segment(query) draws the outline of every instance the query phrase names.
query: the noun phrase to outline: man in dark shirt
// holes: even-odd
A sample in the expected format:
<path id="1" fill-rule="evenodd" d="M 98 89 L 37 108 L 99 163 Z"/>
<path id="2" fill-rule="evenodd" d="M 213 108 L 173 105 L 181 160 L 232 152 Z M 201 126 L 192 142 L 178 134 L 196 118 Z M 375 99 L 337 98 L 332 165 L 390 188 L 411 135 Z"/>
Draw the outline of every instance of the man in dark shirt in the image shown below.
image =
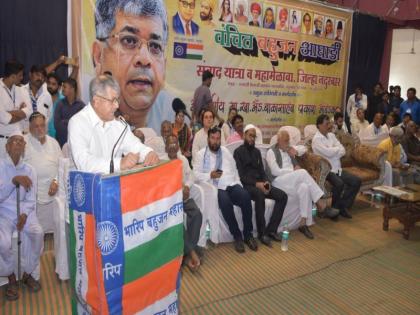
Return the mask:
<path id="1" fill-rule="evenodd" d="M 400 121 L 399 115 L 400 113 L 400 107 L 401 103 L 405 100 L 401 97 L 401 87 L 397 85 L 398 86 L 394 86 L 394 91 L 390 99 L 390 105 L 392 109 L 393 112 L 397 115 L 398 119 L 396 122 L 398 124 Z"/>
<path id="2" fill-rule="evenodd" d="M 382 84 L 378 82 L 379 83 L 375 84 L 373 92 L 368 98 L 367 116 L 367 120 L 371 123 L 373 122 L 373 117 L 374 119 L 375 114 L 379 112 L 379 107 L 382 102 L 382 95 L 384 91 L 383 88 Z"/>
<path id="3" fill-rule="evenodd" d="M 405 134 L 401 143 L 407 155 L 409 163 L 414 164 L 420 166 L 420 141 L 416 136 L 416 132 L 418 127 L 415 123 L 414 121 L 410 121 L 407 125 L 406 129 Z"/>
<path id="4" fill-rule="evenodd" d="M 70 118 L 82 109 L 86 105 L 81 101 L 76 99 L 77 93 L 77 82 L 73 78 L 69 78 L 64 81 L 63 86 L 63 94 L 65 98 L 58 103 L 56 108 L 54 112 L 54 126 L 56 130 L 56 138 L 62 148 L 67 141 L 68 130 L 67 129 Z"/>
<path id="5" fill-rule="evenodd" d="M 281 241 L 281 237 L 277 233 L 278 226 L 280 225 L 287 202 L 287 194 L 282 190 L 272 187 L 265 172 L 261 154 L 255 146 L 256 130 L 254 125 L 247 125 L 244 130 L 245 134 L 244 139 L 244 144 L 237 148 L 234 153 L 234 157 L 240 178 L 244 188 L 249 192 L 251 199 L 255 201 L 255 206 L 258 236 L 262 243 L 270 247 L 272 239 L 276 241 Z M 275 204 L 270 221 L 266 228 L 265 219 L 265 199 L 267 198 L 275 200 Z"/>

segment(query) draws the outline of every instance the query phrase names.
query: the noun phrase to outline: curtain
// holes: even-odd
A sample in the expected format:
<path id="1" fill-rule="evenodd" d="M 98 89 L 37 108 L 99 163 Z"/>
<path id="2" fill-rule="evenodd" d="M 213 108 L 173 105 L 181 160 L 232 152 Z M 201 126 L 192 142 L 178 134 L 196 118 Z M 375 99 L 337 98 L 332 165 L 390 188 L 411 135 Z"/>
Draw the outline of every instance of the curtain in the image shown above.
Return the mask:
<path id="1" fill-rule="evenodd" d="M 54 61 L 61 55 L 67 55 L 67 0 L 9 0 L 0 2 L 0 76 L 2 77 L 4 73 L 4 65 L 7 60 L 14 58 L 25 65 L 25 77 L 24 81 L 26 82 L 30 67 L 35 64 L 50 64 Z M 60 66 L 57 72 L 61 78 L 67 78 L 67 66 Z"/>
<path id="2" fill-rule="evenodd" d="M 370 94 L 375 84 L 379 81 L 381 69 L 382 59 L 387 31 L 387 23 L 379 18 L 359 13 L 354 13 L 353 18 L 353 22 L 351 46 L 349 70 L 347 96 L 351 95 L 354 91 L 355 85 L 360 84 L 363 86 L 365 94 Z"/>

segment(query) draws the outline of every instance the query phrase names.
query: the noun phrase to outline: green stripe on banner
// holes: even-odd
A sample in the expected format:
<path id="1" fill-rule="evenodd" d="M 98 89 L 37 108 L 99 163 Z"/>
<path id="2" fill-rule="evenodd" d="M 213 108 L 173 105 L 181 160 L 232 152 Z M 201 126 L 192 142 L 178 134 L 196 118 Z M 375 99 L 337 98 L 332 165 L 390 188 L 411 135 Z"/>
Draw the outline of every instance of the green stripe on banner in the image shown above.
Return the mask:
<path id="1" fill-rule="evenodd" d="M 186 57 L 186 59 L 201 60 L 203 56 L 204 55 L 197 55 L 191 54 L 187 54 Z"/>
<path id="2" fill-rule="evenodd" d="M 69 228 L 69 239 L 70 251 L 69 249 L 70 257 L 70 268 L 71 286 L 73 289 L 75 285 L 76 271 L 77 266 L 76 259 L 76 253 L 75 251 L 76 237 L 74 229 L 74 213 L 72 209 L 69 209 L 70 214 L 69 217 L 70 221 Z M 72 294 L 71 303 L 72 310 L 72 314 L 77 314 L 77 304 L 75 294 Z"/>
<path id="3" fill-rule="evenodd" d="M 152 271 L 160 267 L 179 256 L 183 254 L 184 241 L 183 240 L 184 224 L 178 224 L 160 233 L 158 237 L 144 244 L 126 252 L 125 255 L 125 268 L 124 283 L 128 283 L 142 277 Z"/>

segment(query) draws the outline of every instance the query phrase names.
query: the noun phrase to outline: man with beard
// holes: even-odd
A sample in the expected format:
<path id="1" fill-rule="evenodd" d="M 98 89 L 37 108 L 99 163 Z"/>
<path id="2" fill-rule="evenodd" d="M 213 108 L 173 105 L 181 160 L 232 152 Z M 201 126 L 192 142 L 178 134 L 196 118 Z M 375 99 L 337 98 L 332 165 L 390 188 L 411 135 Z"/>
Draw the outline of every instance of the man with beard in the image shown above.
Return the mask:
<path id="1" fill-rule="evenodd" d="M 64 97 L 60 90 L 60 89 L 62 82 L 61 80 L 55 72 L 54 72 L 47 74 L 47 89 L 51 96 L 53 103 L 53 113 L 54 113 L 58 103 L 62 100 L 64 99 Z M 48 133 L 50 136 L 55 138 L 56 134 L 56 130 L 54 126 L 54 119 L 51 119 L 49 123 L 48 124 Z"/>
<path id="2" fill-rule="evenodd" d="M 7 140 L 12 133 L 21 133 L 22 122 L 32 113 L 32 110 L 28 103 L 25 104 L 22 91 L 18 86 L 21 82 L 23 77 L 24 65 L 16 61 L 7 61 L 5 65 L 4 77 L 0 79 L 0 154 L 0 158 L 5 158 L 7 155 L 5 148 Z"/>
<path id="3" fill-rule="evenodd" d="M 43 114 L 46 118 L 47 122 L 52 118 L 52 113 L 53 103 L 51 95 L 48 92 L 43 86 L 47 75 L 44 67 L 40 65 L 33 65 L 30 70 L 29 77 L 29 82 L 22 87 L 23 92 L 26 98 L 26 102 L 32 106 L 33 112 L 37 111 Z M 24 130 L 27 130 L 26 125 Z"/>
<path id="4" fill-rule="evenodd" d="M 54 197 L 58 190 L 58 162 L 62 154 L 59 144 L 55 139 L 46 134 L 46 121 L 45 116 L 38 112 L 34 112 L 29 119 L 29 128 L 30 132 L 26 137 L 27 146 L 25 152 L 24 161 L 30 165 L 35 169 L 37 177 L 37 206 L 36 210 L 38 219 L 44 233 L 52 233 L 55 231 L 54 218 L 54 212 L 59 210 Z"/>
<path id="5" fill-rule="evenodd" d="M 167 14 L 163 0 L 121 0 L 115 1 L 97 0 L 95 16 L 96 36 L 97 40 L 93 44 L 92 54 L 97 76 L 108 71 L 117 80 L 121 89 L 121 95 L 119 108 L 123 115 L 127 115 L 130 124 L 136 128 L 148 126 L 159 134 L 161 122 L 165 120 L 173 121 L 173 112 L 171 108 L 173 97 L 163 90 L 165 75 L 165 66 L 166 62 L 165 53 L 168 36 Z"/>
<path id="6" fill-rule="evenodd" d="M 258 237 L 264 245 L 271 247 L 271 238 L 275 241 L 281 241 L 281 237 L 276 233 L 281 222 L 288 198 L 286 193 L 278 188 L 272 187 L 265 172 L 263 163 L 261 153 L 255 146 L 256 132 L 256 127 L 251 124 L 245 127 L 244 132 L 244 144 L 235 150 L 234 155 L 241 182 L 250 195 L 251 199 L 255 201 L 255 208 L 257 225 Z M 273 210 L 270 220 L 266 227 L 265 220 L 265 199 L 267 198 L 275 200 L 275 204 Z"/>
<path id="7" fill-rule="evenodd" d="M 216 25 L 213 22 L 213 13 L 215 12 L 216 6 L 216 0 L 203 0 L 201 1 L 200 14 L 200 18 L 202 22 L 203 25 L 207 25 L 213 27 Z"/>
<path id="8" fill-rule="evenodd" d="M 245 252 L 244 241 L 251 250 L 255 251 L 259 248 L 252 234 L 252 206 L 250 197 L 246 190 L 241 186 L 235 162 L 230 152 L 226 148 L 221 146 L 221 131 L 218 127 L 214 127 L 208 130 L 208 143 L 206 147 L 197 152 L 197 156 L 193 163 L 193 168 L 195 176 L 199 182 L 209 183 L 217 188 L 217 198 L 219 207 L 233 237 L 235 242 L 234 245 L 235 250 L 239 253 Z M 242 233 L 238 226 L 233 207 L 235 204 L 241 208 L 244 228 Z M 218 215 L 217 212 L 209 215 Z M 205 212 L 205 221 L 207 220 Z M 211 219 L 209 219 L 210 223 L 211 226 Z"/>

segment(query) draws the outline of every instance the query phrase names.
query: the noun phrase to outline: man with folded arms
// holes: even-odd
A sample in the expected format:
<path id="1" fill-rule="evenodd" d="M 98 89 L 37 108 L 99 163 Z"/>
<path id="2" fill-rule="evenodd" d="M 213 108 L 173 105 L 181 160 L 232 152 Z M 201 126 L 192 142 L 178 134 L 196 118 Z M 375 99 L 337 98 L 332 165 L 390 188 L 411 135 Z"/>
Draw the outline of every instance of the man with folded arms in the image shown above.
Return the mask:
<path id="1" fill-rule="evenodd" d="M 244 144 L 237 148 L 234 153 L 234 156 L 241 181 L 245 189 L 249 192 L 251 199 L 255 201 L 256 220 L 257 222 L 258 237 L 264 245 L 271 247 L 271 238 L 275 241 L 281 241 L 281 237 L 277 234 L 277 230 L 281 222 L 288 198 L 286 193 L 278 188 L 272 187 L 265 172 L 263 163 L 261 153 L 255 146 L 256 132 L 256 127 L 250 123 L 244 130 Z M 275 200 L 274 208 L 268 225 L 265 224 L 265 199 L 267 198 Z"/>
<path id="2" fill-rule="evenodd" d="M 130 127 L 125 125 L 125 123 L 116 119 L 114 115 L 119 106 L 120 88 L 117 82 L 113 77 L 105 75 L 100 75 L 92 80 L 89 87 L 90 95 L 90 103 L 70 119 L 69 126 L 69 133 L 68 137 L 73 159 L 78 170 L 89 172 L 102 173 L 110 173 L 111 155 L 112 151 L 120 136 L 121 137 L 112 157 L 115 167 L 115 171 L 121 171 L 134 168 L 139 162 L 147 166 L 156 165 L 159 161 L 157 154 L 150 148 L 146 146 L 131 132 Z"/>
<path id="3" fill-rule="evenodd" d="M 38 265 L 43 248 L 43 232 L 36 215 L 36 199 L 37 183 L 35 170 L 28 164 L 22 161 L 22 157 L 24 153 L 26 143 L 23 137 L 18 131 L 8 137 L 6 147 L 7 157 L 0 160 L 0 268 L 0 276 L 4 277 L 8 277 L 9 282 L 4 294 L 7 300 L 15 300 L 19 298 L 18 288 L 15 273 L 15 261 L 12 246 L 12 234 L 16 229 L 22 233 L 22 264 L 23 272 L 22 281 L 28 287 L 30 291 L 35 292 L 41 289 L 39 282 L 34 279 L 32 275 Z M 17 217 L 17 185 L 19 185 L 20 209 L 20 215 Z"/>
<path id="4" fill-rule="evenodd" d="M 298 200 L 298 206 L 293 208 L 297 210 L 296 213 L 290 214 L 290 218 L 300 218 L 300 225 L 298 230 L 308 238 L 313 239 L 314 237 L 308 226 L 312 225 L 312 204 L 316 203 L 318 210 L 322 212 L 325 208 L 325 203 L 320 199 L 324 194 L 322 190 L 306 170 L 301 169 L 296 159 L 297 153 L 296 149 L 290 146 L 290 137 L 287 131 L 280 131 L 278 134 L 278 141 L 267 152 L 267 158 L 268 169 L 271 176 L 275 177 L 272 183 L 274 187 L 281 189 L 287 193 L 290 202 Z M 291 223 L 292 219 L 287 221 Z"/>
<path id="5" fill-rule="evenodd" d="M 314 153 L 323 157 L 328 160 L 331 166 L 331 170 L 326 179 L 332 186 L 332 207 L 339 210 L 340 215 L 346 218 L 353 218 L 348 211 L 352 206 L 361 186 L 361 182 L 360 178 L 352 175 L 341 169 L 341 157 L 345 155 L 345 149 L 332 132 L 328 132 L 331 128 L 331 123 L 329 117 L 324 114 L 318 116 L 316 124 L 318 129 L 312 141 L 312 148 Z"/>
<path id="6" fill-rule="evenodd" d="M 224 218 L 235 241 L 234 245 L 236 252 L 243 253 L 245 249 L 243 242 L 245 242 L 251 250 L 255 251 L 259 248 L 252 234 L 253 227 L 252 224 L 252 206 L 250 197 L 246 190 L 241 186 L 234 159 L 229 151 L 225 147 L 221 146 L 221 130 L 217 127 L 213 127 L 208 130 L 208 145 L 204 148 L 198 151 L 196 157 L 193 161 L 193 168 L 195 176 L 199 181 L 209 183 L 215 186 L 218 190 L 218 204 Z M 241 208 L 244 228 L 242 234 L 239 228 L 234 211 L 233 205 L 237 205 Z"/>

